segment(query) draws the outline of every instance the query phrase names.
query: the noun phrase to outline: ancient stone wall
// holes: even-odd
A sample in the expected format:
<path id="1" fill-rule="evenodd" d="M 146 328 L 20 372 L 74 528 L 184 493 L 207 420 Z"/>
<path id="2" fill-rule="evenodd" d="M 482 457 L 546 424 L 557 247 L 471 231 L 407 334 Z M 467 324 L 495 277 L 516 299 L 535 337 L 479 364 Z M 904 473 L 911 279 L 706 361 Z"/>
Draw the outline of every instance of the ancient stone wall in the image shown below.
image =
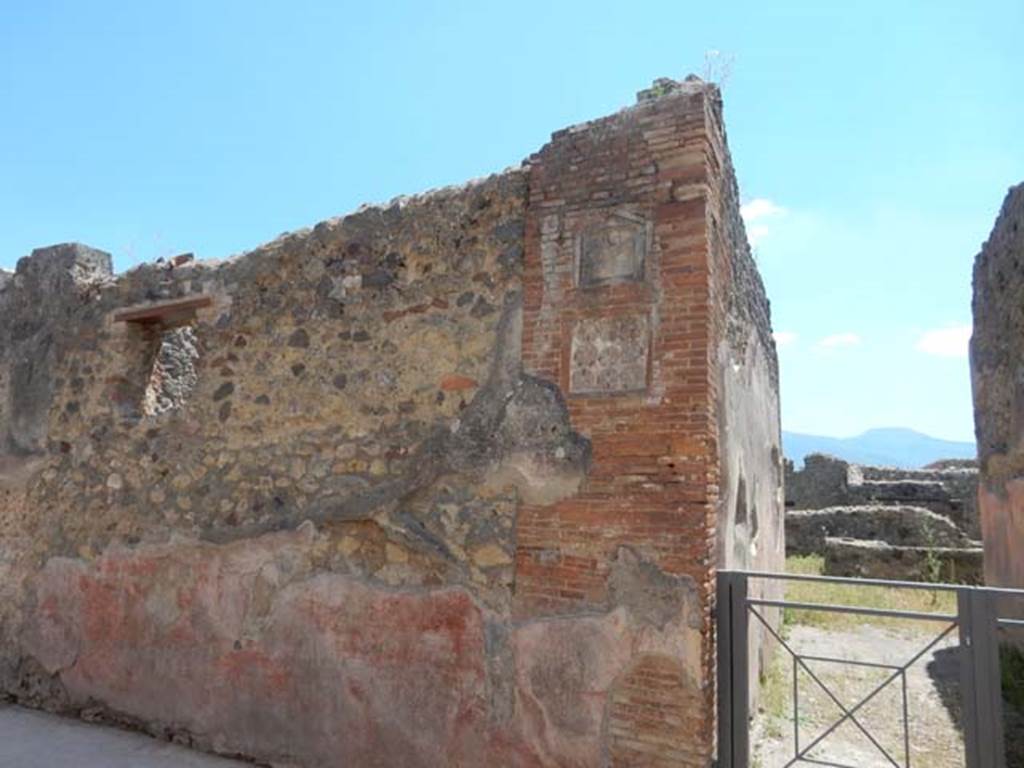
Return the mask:
<path id="1" fill-rule="evenodd" d="M 213 750 L 285 765 L 708 765 L 714 750 L 713 587 L 715 564 L 737 564 L 734 537 L 767 564 L 781 552 L 781 506 L 776 364 L 765 297 L 745 244 L 715 87 L 695 81 L 664 85 L 634 108 L 560 132 L 518 170 L 321 223 L 219 264 L 178 258 L 114 276 L 108 254 L 73 244 L 34 251 L 0 287 L 0 689 L 24 702 L 125 723 Z"/>
<path id="2" fill-rule="evenodd" d="M 958 461 L 944 462 L 918 470 L 853 464 L 825 454 L 811 454 L 805 457 L 804 466 L 798 471 L 790 460 L 785 463 L 786 508 L 800 510 L 854 505 L 869 506 L 917 506 L 940 514 L 950 519 L 972 539 L 980 539 L 980 528 L 977 509 L 977 469 L 973 462 Z"/>
<path id="3" fill-rule="evenodd" d="M 898 546 L 937 547 L 970 547 L 975 544 L 948 518 L 923 508 L 911 506 L 850 506 L 846 507 L 829 507 L 818 510 L 790 510 L 786 516 L 786 551 L 791 554 L 805 555 L 825 552 L 826 537 L 838 537 L 881 542 Z"/>
<path id="4" fill-rule="evenodd" d="M 977 585 L 982 583 L 982 571 L 983 553 L 981 547 L 928 547 L 904 545 L 895 546 L 883 541 L 836 537 L 827 537 L 824 544 L 825 558 L 825 574 L 834 576 L 905 581 L 923 581 Z"/>
<path id="5" fill-rule="evenodd" d="M 970 348 L 975 421 L 980 467 L 979 504 L 985 551 L 985 579 L 992 586 L 1024 588 L 1024 268 L 1024 183 L 1010 189 L 990 236 L 975 261 L 973 283 L 974 330 Z"/>
<path id="6" fill-rule="evenodd" d="M 832 575 L 857 577 L 864 576 L 910 580 L 956 580 L 976 583 L 980 569 L 975 481 L 977 469 L 964 462 L 944 462 L 919 470 L 856 465 L 821 453 L 806 456 L 803 468 L 797 471 L 791 461 L 785 463 L 786 527 L 786 552 L 791 555 L 823 555 L 825 571 Z"/>
<path id="7" fill-rule="evenodd" d="M 785 460 L 784 488 L 787 509 L 817 509 L 849 503 L 849 462 L 825 454 L 815 453 L 807 455 L 804 459 L 804 466 L 797 471 L 792 460 Z"/>

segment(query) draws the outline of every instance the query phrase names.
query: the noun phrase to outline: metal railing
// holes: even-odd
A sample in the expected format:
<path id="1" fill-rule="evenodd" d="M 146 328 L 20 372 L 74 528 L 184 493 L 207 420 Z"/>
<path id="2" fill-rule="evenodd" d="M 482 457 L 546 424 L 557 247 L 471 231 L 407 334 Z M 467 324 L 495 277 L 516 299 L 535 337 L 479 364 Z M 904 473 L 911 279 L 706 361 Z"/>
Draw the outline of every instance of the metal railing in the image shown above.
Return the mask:
<path id="1" fill-rule="evenodd" d="M 893 767 L 911 768 L 910 719 L 906 671 L 958 628 L 959 632 L 959 680 L 963 706 L 963 725 L 966 768 L 1005 768 L 1005 760 L 998 629 L 1024 629 L 1024 619 L 999 616 L 999 603 L 1009 598 L 1024 598 L 1024 591 L 959 585 L 746 571 L 723 570 L 718 573 L 717 614 L 719 727 L 718 734 L 718 768 L 750 768 L 750 720 L 749 640 L 751 615 L 792 659 L 792 685 L 794 754 L 785 767 L 802 763 L 849 768 L 853 766 L 817 759 L 809 754 L 845 723 L 850 722 Z M 824 612 L 939 623 L 945 625 L 904 664 L 890 664 L 799 652 L 784 639 L 776 624 L 763 614 L 765 608 Z M 879 587 L 956 593 L 957 613 L 953 614 L 792 601 L 749 596 L 749 579 L 832 583 L 858 587 Z M 899 680 L 903 735 L 900 760 L 884 747 L 857 715 L 861 710 Z M 806 662 L 819 662 L 871 667 L 888 672 L 886 678 L 853 706 L 847 707 L 826 682 Z M 803 671 L 840 711 L 840 717 L 816 737 L 801 745 L 798 673 Z"/>

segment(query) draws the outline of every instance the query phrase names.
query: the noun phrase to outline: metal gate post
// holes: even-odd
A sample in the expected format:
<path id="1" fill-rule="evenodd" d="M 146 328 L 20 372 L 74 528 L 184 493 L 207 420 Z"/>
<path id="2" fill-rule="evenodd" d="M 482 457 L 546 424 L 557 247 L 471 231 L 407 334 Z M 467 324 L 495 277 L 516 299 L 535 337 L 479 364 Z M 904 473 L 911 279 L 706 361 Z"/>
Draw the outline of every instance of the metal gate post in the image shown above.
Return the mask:
<path id="1" fill-rule="evenodd" d="M 975 689 L 973 633 L 973 589 L 969 587 L 957 588 L 957 611 L 960 648 L 958 665 L 962 708 L 961 721 L 964 737 L 965 758 L 966 768 L 982 768 L 978 745 L 977 695 Z"/>
<path id="2" fill-rule="evenodd" d="M 749 696 L 747 574 L 720 571 L 717 576 L 716 625 L 717 629 L 718 711 L 718 768 L 749 768 Z"/>
<path id="3" fill-rule="evenodd" d="M 984 768 L 1005 768 L 1005 755 L 999 647 L 997 628 L 997 593 L 981 588 L 974 591 L 973 605 L 974 617 L 973 621 L 974 631 L 973 643 L 976 681 L 975 688 L 978 698 L 979 728 L 978 732 L 980 752 L 983 760 L 990 755 L 990 763 L 983 763 Z"/>
<path id="4" fill-rule="evenodd" d="M 999 650 L 997 631 L 995 594 L 979 588 L 962 588 L 957 591 L 961 649 L 960 670 L 961 694 L 963 701 L 963 721 L 967 768 L 1005 768 L 1005 756 Z"/>
<path id="5" fill-rule="evenodd" d="M 726 572 L 718 571 L 716 579 L 717 685 L 718 707 L 718 759 L 717 768 L 733 768 L 732 739 L 732 700 L 733 686 L 731 664 L 732 649 L 731 630 L 731 599 L 732 575 Z"/>
<path id="6" fill-rule="evenodd" d="M 750 691 L 749 686 L 749 646 L 748 575 L 740 573 L 735 575 L 731 591 L 732 630 L 731 634 L 733 679 L 732 710 L 733 768 L 748 768 L 750 759 L 749 729 L 750 725 L 749 710 Z"/>

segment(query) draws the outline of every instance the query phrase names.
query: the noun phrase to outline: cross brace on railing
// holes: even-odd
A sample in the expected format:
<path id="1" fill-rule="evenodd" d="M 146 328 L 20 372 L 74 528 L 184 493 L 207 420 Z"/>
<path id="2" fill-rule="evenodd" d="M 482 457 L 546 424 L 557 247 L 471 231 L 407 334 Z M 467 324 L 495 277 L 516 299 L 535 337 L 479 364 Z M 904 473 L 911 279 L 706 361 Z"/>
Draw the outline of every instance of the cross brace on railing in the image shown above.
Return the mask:
<path id="1" fill-rule="evenodd" d="M 997 600 L 1016 597 L 1024 604 L 1024 590 L 998 589 L 958 585 L 738 571 L 719 571 L 717 608 L 719 725 L 718 732 L 718 768 L 749 768 L 750 749 L 749 736 L 749 617 L 751 613 L 793 658 L 794 714 L 794 757 L 786 764 L 787 768 L 799 762 L 841 768 L 854 768 L 810 756 L 810 752 L 847 721 L 853 724 L 895 768 L 909 768 L 911 755 L 907 683 L 907 670 L 953 631 L 959 629 L 960 651 L 960 683 L 963 702 L 963 727 L 967 768 L 1005 768 L 1005 758 L 997 630 L 1024 628 L 1024 620 L 998 616 Z M 903 665 L 797 653 L 758 608 L 796 609 L 945 623 L 947 627 Z M 755 598 L 749 595 L 748 580 L 753 578 L 795 581 L 816 581 L 849 585 L 954 592 L 957 596 L 956 615 Z M 901 688 L 903 730 L 903 766 L 875 738 L 856 714 L 898 678 Z M 854 706 L 848 708 L 808 665 L 809 661 L 851 664 L 887 670 L 890 675 Z M 841 717 L 804 747 L 800 746 L 798 670 L 803 670 L 841 712 Z"/>

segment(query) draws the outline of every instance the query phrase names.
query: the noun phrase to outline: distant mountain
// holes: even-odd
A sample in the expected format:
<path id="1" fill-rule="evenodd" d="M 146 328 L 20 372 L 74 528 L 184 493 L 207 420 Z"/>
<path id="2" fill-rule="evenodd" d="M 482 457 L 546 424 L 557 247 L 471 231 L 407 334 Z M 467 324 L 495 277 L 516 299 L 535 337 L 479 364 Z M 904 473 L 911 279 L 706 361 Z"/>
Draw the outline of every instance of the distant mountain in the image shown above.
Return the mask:
<path id="1" fill-rule="evenodd" d="M 829 454 L 854 463 L 909 468 L 919 468 L 939 459 L 954 458 L 976 458 L 976 445 L 972 442 L 965 442 L 942 440 L 906 428 L 880 428 L 869 430 L 856 437 L 840 438 L 802 434 L 782 431 L 784 455 L 800 466 L 807 454 L 818 452 Z"/>

